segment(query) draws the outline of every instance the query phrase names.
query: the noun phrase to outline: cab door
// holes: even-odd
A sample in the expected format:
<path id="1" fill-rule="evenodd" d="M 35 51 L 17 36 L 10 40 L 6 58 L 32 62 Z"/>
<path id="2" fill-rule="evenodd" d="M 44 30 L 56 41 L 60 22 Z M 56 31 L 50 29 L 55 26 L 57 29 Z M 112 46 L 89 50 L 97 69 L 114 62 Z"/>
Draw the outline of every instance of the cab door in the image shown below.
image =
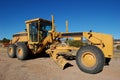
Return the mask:
<path id="1" fill-rule="evenodd" d="M 28 32 L 28 41 L 29 39 L 28 43 L 31 44 L 38 44 L 39 40 L 39 36 L 38 33 L 39 35 L 38 22 L 31 22 L 29 25 L 28 30 L 27 28 Z"/>

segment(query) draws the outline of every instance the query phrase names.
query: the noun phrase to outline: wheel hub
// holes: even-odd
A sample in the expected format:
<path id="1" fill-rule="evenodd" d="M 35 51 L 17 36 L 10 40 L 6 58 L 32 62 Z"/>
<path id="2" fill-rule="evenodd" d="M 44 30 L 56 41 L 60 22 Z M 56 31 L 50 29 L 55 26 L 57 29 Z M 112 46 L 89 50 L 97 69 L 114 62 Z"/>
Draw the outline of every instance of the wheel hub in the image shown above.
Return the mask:
<path id="1" fill-rule="evenodd" d="M 10 46 L 9 51 L 10 56 L 13 52 L 13 50 Z"/>
<path id="2" fill-rule="evenodd" d="M 96 63 L 96 58 L 94 54 L 90 52 L 86 52 L 82 55 L 81 59 L 82 63 L 87 67 L 93 67 Z"/>
<path id="3" fill-rule="evenodd" d="M 21 56 L 22 56 L 23 52 L 23 50 L 19 48 L 18 51 L 18 55 Z"/>

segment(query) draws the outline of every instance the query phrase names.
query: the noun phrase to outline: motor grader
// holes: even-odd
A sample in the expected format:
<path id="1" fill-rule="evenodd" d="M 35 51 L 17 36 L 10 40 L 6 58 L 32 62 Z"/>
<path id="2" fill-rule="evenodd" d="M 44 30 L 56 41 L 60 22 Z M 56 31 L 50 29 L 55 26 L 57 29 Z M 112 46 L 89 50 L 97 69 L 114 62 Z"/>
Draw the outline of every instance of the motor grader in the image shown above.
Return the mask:
<path id="1" fill-rule="evenodd" d="M 63 56 L 68 54 L 74 50 L 77 51 L 75 57 L 76 63 L 79 69 L 87 73 L 93 74 L 101 72 L 105 64 L 108 64 L 113 55 L 113 37 L 110 35 L 101 33 L 91 32 L 93 31 L 87 32 L 57 32 L 55 29 L 54 20 L 54 16 L 52 16 L 52 20 L 51 21 L 39 18 L 28 20 L 24 23 L 26 23 L 26 30 L 27 31 L 14 34 L 9 46 L 8 45 L 7 53 L 9 57 L 13 58 L 17 57 L 19 60 L 23 60 L 28 59 L 28 58 L 31 54 L 34 55 L 38 54 L 42 55 L 43 51 L 47 53 L 44 54 L 49 54 L 49 55 L 63 70 L 69 63 L 69 61 Z M 78 47 L 80 48 L 71 46 L 62 43 L 62 38 L 66 39 L 72 38 L 73 39 L 82 42 L 86 41 L 87 42 L 85 45 Z M 68 27 L 68 22 L 66 24 Z"/>

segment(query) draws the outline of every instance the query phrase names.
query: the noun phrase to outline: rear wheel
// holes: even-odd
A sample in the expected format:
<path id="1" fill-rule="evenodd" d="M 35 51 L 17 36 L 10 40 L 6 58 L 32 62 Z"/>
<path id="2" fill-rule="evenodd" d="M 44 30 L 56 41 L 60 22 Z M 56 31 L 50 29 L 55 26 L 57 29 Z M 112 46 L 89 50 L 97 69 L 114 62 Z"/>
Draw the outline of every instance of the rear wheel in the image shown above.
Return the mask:
<path id="1" fill-rule="evenodd" d="M 16 54 L 18 59 L 20 60 L 24 60 L 28 58 L 28 49 L 26 45 L 25 44 L 21 44 L 17 47 Z"/>
<path id="2" fill-rule="evenodd" d="M 104 66 L 105 61 L 103 52 L 97 47 L 95 46 L 87 45 L 89 46 L 84 46 L 79 49 L 76 56 L 76 62 L 80 70 L 81 70 L 87 73 L 94 74 L 99 72 L 102 71 L 102 70 Z"/>
<path id="3" fill-rule="evenodd" d="M 9 45 L 7 49 L 7 53 L 10 58 L 15 58 L 16 56 L 16 45 L 12 44 L 10 45 Z"/>

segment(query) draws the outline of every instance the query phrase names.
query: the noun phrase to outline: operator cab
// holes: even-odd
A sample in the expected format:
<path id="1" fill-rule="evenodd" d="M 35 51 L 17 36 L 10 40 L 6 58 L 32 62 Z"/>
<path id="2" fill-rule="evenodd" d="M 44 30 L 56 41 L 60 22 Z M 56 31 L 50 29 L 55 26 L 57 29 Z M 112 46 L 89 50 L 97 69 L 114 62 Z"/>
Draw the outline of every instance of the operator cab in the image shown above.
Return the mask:
<path id="1" fill-rule="evenodd" d="M 35 19 L 34 19 L 26 21 L 26 25 L 28 34 L 28 39 L 29 43 L 33 44 L 38 43 L 44 39 L 48 34 L 49 31 L 52 30 L 52 22 L 50 21 L 39 18 Z"/>

